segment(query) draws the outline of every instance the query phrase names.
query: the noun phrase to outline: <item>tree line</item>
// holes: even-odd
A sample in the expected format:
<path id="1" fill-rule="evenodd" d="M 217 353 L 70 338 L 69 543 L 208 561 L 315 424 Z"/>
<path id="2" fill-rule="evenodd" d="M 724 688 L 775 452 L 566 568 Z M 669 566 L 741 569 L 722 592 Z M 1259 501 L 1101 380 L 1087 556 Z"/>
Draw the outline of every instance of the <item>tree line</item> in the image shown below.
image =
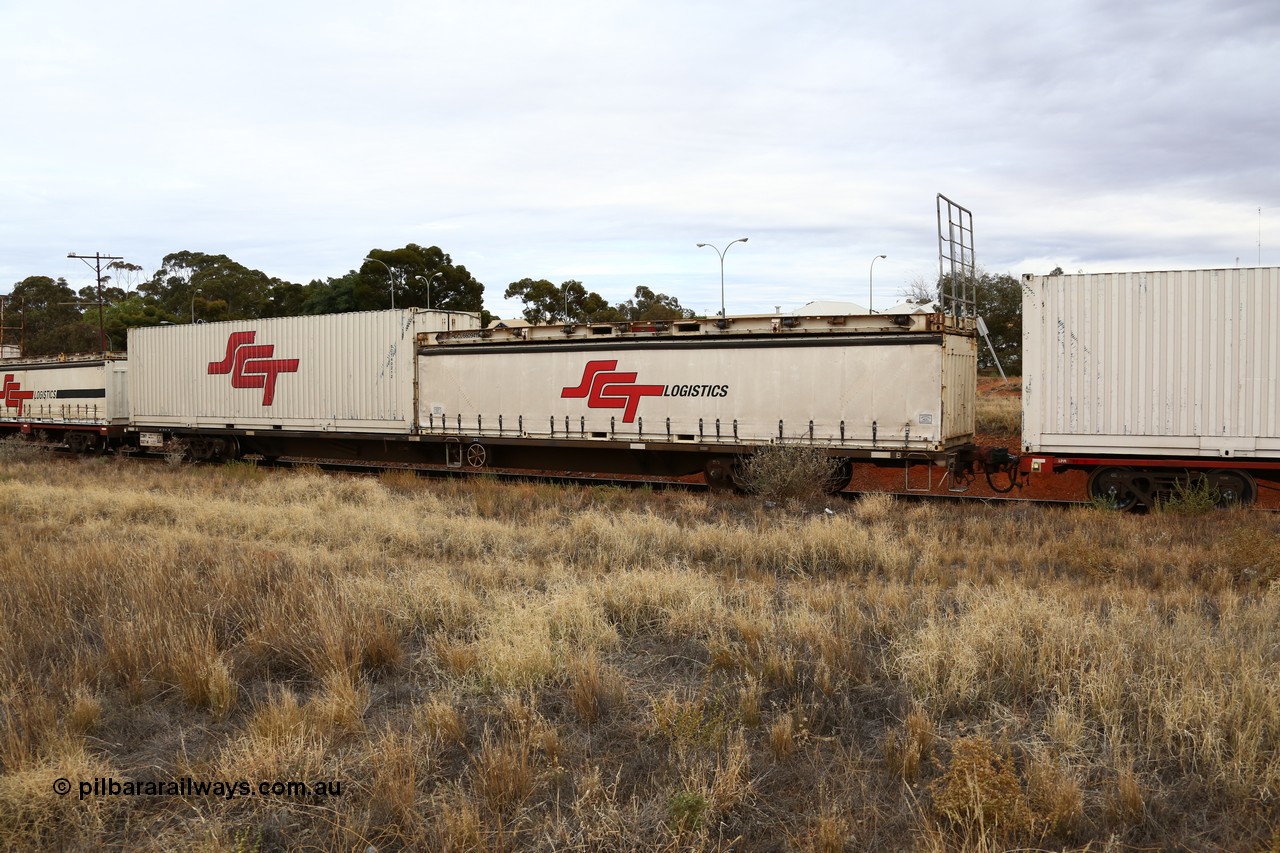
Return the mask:
<path id="1" fill-rule="evenodd" d="M 360 268 L 342 276 L 314 280 L 305 285 L 273 277 L 223 256 L 183 250 L 165 256 L 159 269 L 135 288 L 120 285 L 142 269 L 118 260 L 106 266 L 102 291 L 102 331 L 111 350 L 125 349 L 128 328 L 202 321 L 208 322 L 385 309 L 394 304 L 405 307 L 433 307 L 483 313 L 483 286 L 467 269 L 438 248 L 410 244 L 398 250 L 372 250 Z M 99 350 L 99 292 L 94 284 L 74 291 L 63 277 L 31 276 L 15 284 L 6 300 L 3 343 L 23 345 L 24 355 L 36 356 Z"/>
<path id="2" fill-rule="evenodd" d="M 371 249 L 359 269 L 303 285 L 268 276 L 224 256 L 182 250 L 165 256 L 158 270 L 134 287 L 130 283 L 143 269 L 120 260 L 108 265 L 102 293 L 102 331 L 110 350 L 124 351 L 129 327 L 379 310 L 395 306 L 476 312 L 487 326 L 495 317 L 483 307 L 484 285 L 440 248 L 411 244 L 395 250 Z M 92 285 L 73 290 L 65 279 L 33 275 L 17 283 L 3 301 L 2 344 L 21 344 L 25 356 L 44 356 L 97 351 L 100 347 L 98 288 Z M 508 284 L 503 298 L 521 300 L 523 321 L 539 325 L 568 322 L 667 321 L 696 316 L 676 298 L 639 285 L 629 300 L 613 303 L 574 279 L 557 285 L 548 280 L 527 278 Z M 1004 369 L 1012 375 L 1021 371 L 1021 288 L 1014 276 L 980 272 L 975 283 L 979 313 L 983 316 Z M 939 286 L 918 281 L 903 295 L 925 301 L 937 298 Z M 979 348 L 979 368 L 994 366 L 985 344 Z"/>
<path id="3" fill-rule="evenodd" d="M 124 351 L 129 328 L 160 325 L 378 310 L 398 306 L 477 312 L 486 326 L 495 318 L 483 307 L 484 285 L 440 248 L 410 244 L 400 249 L 370 251 L 360 267 L 341 276 L 313 280 L 305 285 L 276 278 L 238 263 L 227 256 L 188 251 L 169 253 L 152 275 L 135 286 L 126 282 L 141 273 L 143 268 L 118 260 L 106 266 L 100 304 L 97 285 L 73 289 L 64 278 L 33 275 L 15 284 L 7 297 L 0 297 L 3 331 L 0 343 L 21 345 L 24 356 L 44 356 L 97 351 L 104 335 L 109 350 Z M 558 287 L 545 280 L 524 279 L 507 287 L 506 298 L 518 297 L 524 304 L 523 316 L 531 323 L 559 322 L 567 317 L 587 321 L 667 319 L 692 315 L 676 299 L 640 286 L 631 300 L 613 305 L 575 280 Z"/>
<path id="4" fill-rule="evenodd" d="M 667 321 L 695 316 L 695 312 L 681 306 L 677 298 L 656 292 L 646 286 L 638 286 L 631 299 L 611 305 L 596 292 L 588 291 L 581 282 L 574 280 L 566 281 L 558 286 L 545 279 L 535 280 L 526 278 L 509 285 L 504 293 L 506 299 L 519 298 L 524 305 L 522 316 L 525 321 L 535 325 L 569 322 Z"/>

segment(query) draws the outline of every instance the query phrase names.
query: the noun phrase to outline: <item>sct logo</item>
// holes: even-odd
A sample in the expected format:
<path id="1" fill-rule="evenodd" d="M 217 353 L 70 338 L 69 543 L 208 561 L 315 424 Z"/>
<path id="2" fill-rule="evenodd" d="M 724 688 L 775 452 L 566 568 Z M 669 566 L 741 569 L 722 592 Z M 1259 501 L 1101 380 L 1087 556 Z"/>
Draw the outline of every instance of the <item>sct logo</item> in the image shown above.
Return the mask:
<path id="1" fill-rule="evenodd" d="M 34 395 L 34 391 L 21 391 L 21 383 L 14 381 L 14 374 L 5 374 L 3 385 L 0 389 L 0 397 L 6 407 L 16 408 L 18 417 L 22 415 L 24 401 L 32 399 Z"/>
<path id="2" fill-rule="evenodd" d="M 588 408 L 606 408 L 623 409 L 623 423 L 633 423 L 640 398 L 647 396 L 663 396 L 665 385 L 635 385 L 636 372 L 616 372 L 617 360 L 594 360 L 587 363 L 580 384 L 575 387 L 565 387 L 562 391 L 561 398 L 586 398 Z"/>
<path id="3" fill-rule="evenodd" d="M 208 363 L 208 375 L 231 375 L 232 388 L 264 388 L 262 406 L 269 406 L 273 403 L 276 381 L 278 374 L 297 372 L 299 365 L 299 359 L 273 359 L 274 345 L 254 345 L 256 331 L 231 333 L 228 339 L 225 356 L 222 361 Z"/>

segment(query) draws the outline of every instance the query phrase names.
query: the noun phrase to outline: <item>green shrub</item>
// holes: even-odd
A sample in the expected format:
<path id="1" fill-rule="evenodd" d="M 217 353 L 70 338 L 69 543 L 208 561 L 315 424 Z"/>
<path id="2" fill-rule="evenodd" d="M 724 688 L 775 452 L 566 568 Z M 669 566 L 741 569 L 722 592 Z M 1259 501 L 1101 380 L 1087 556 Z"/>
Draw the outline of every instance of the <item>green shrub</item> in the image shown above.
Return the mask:
<path id="1" fill-rule="evenodd" d="M 671 796 L 668 802 L 668 812 L 675 829 L 682 831 L 688 830 L 695 831 L 701 828 L 703 823 L 703 817 L 707 809 L 708 803 L 705 797 L 701 793 L 690 791 L 681 791 Z"/>
<path id="2" fill-rule="evenodd" d="M 1157 502 L 1157 509 L 1162 512 L 1184 515 L 1202 514 L 1213 510 L 1221 504 L 1222 496 L 1218 489 L 1212 487 L 1207 477 L 1201 474 L 1198 478 L 1186 483 L 1179 481 L 1175 483 L 1172 492 L 1168 498 Z"/>

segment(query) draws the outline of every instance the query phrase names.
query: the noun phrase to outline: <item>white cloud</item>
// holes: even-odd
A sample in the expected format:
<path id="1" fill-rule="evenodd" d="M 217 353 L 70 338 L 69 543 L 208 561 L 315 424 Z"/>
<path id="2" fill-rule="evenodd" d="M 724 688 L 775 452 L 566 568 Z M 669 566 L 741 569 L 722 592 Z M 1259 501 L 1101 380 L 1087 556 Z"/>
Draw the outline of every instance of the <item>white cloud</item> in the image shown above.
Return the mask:
<path id="1" fill-rule="evenodd" d="M 995 272 L 1211 265 L 1257 262 L 1257 208 L 1280 205 L 1275 165 L 1279 10 L 1269 3 L 1143 2 L 1134 4 L 910 3 L 549 2 L 224 3 L 203 5 L 53 1 L 0 7 L 0 186 L 10 214 L 0 226 L 0 289 L 33 273 L 85 278 L 64 260 L 67 251 L 110 251 L 154 270 L 165 254 L 183 249 L 221 254 L 296 282 L 343 274 L 371 248 L 436 243 L 486 284 L 489 307 L 511 314 L 500 298 L 506 283 L 524 277 L 576 278 L 617 301 L 646 283 L 700 309 L 719 305 L 719 260 L 693 244 L 751 237 L 725 259 L 731 310 L 755 310 L 822 297 L 863 298 L 871 257 L 888 254 L 876 267 L 877 302 L 937 270 L 934 194 L 940 190 L 974 211 L 979 262 Z M 1280 263 L 1280 229 L 1263 216 L 1263 263 Z"/>

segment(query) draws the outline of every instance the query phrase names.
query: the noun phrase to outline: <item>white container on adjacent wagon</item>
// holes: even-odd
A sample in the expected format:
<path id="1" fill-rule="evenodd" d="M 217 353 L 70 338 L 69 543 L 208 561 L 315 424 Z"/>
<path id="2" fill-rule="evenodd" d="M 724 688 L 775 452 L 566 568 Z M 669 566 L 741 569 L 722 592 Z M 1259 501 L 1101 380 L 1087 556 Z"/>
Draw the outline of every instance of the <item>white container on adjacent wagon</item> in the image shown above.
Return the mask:
<path id="1" fill-rule="evenodd" d="M 1205 457 L 1280 458 L 1280 268 L 1270 267 L 1023 277 L 1023 444 L 1026 452 L 1065 455 L 1181 455 Z"/>

